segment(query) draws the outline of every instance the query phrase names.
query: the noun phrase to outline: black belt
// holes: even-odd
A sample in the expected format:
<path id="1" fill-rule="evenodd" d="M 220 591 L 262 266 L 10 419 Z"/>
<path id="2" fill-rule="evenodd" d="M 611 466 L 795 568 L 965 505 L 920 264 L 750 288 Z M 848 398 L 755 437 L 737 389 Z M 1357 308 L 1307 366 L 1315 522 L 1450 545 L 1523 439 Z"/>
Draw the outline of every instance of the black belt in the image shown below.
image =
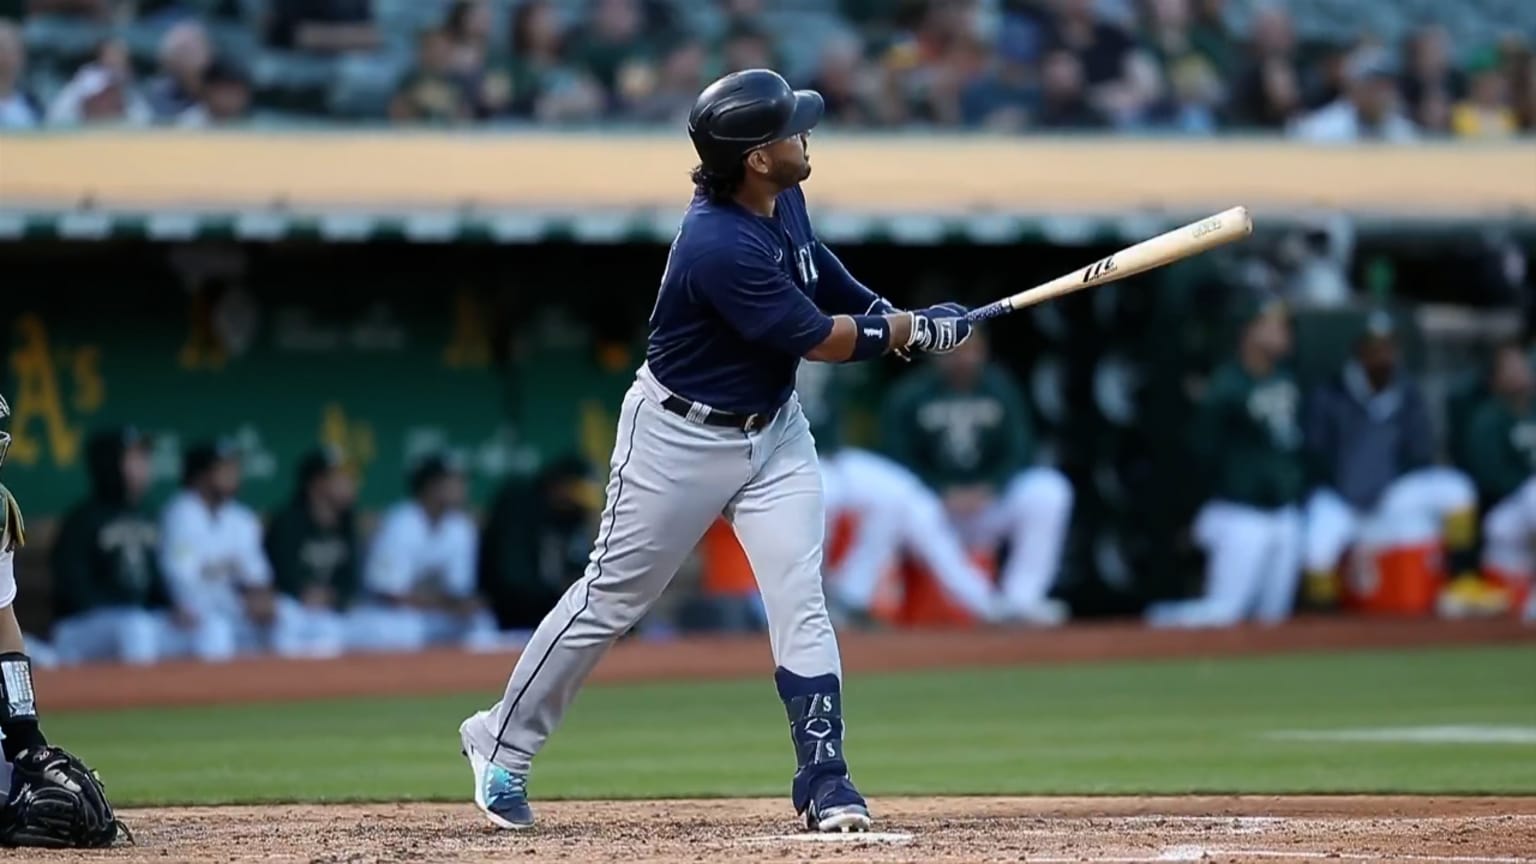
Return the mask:
<path id="1" fill-rule="evenodd" d="M 764 427 L 773 415 L 760 413 L 744 414 L 720 411 L 709 409 L 676 395 L 667 395 L 661 404 L 665 409 L 690 421 L 707 425 L 738 429 L 747 432 L 756 431 Z"/>

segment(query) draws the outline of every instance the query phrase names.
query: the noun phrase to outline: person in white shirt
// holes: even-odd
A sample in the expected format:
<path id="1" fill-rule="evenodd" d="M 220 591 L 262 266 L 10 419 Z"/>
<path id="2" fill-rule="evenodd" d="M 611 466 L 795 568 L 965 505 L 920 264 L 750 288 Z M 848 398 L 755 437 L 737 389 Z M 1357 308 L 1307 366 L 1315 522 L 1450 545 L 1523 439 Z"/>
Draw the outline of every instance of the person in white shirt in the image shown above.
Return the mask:
<path id="1" fill-rule="evenodd" d="M 411 651 L 433 646 L 479 647 L 492 645 L 498 639 L 494 619 L 477 594 L 477 532 L 474 522 L 464 510 L 467 486 L 461 470 L 446 457 L 432 456 L 420 463 L 409 476 L 411 497 L 391 507 L 381 519 L 364 562 L 362 601 L 349 617 L 349 647 L 361 651 Z"/>
<path id="2" fill-rule="evenodd" d="M 235 499 L 242 475 L 238 454 L 231 442 L 216 442 L 192 447 L 184 457 L 182 490 L 167 503 L 162 516 L 161 564 L 173 606 L 164 652 L 169 656 L 190 655 L 211 662 L 266 648 L 278 612 L 272 588 L 272 572 L 262 546 L 262 525 L 255 513 Z"/>
<path id="3" fill-rule="evenodd" d="M 1294 122 L 1289 130 L 1290 136 L 1309 142 L 1333 144 L 1378 142 L 1403 143 L 1418 140 L 1418 129 L 1401 110 L 1401 99 L 1390 62 L 1380 52 L 1364 51 L 1350 58 L 1345 66 L 1346 90 L 1339 99 Z"/>

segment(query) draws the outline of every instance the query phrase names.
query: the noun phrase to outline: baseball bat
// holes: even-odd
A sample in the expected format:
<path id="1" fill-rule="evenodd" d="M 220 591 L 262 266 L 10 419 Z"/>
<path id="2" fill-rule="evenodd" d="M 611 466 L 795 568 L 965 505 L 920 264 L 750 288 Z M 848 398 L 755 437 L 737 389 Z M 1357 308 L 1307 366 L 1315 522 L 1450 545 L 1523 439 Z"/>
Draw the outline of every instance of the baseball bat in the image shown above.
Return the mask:
<path id="1" fill-rule="evenodd" d="M 1085 267 L 968 312 L 967 318 L 972 321 L 988 320 L 1060 296 L 1133 276 L 1247 237 L 1252 233 L 1252 221 L 1246 206 L 1236 206 L 1120 250 Z"/>

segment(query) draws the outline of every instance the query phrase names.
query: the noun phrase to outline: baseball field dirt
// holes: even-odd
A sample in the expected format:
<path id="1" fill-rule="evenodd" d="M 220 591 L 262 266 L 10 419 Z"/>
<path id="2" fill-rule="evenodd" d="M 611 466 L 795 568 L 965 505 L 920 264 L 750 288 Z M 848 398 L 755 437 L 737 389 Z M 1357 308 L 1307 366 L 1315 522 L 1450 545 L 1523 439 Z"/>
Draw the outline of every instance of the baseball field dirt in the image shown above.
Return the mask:
<path id="1" fill-rule="evenodd" d="M 1402 862 L 1406 864 L 1536 864 L 1536 796 L 1286 796 L 949 797 L 917 793 L 907 797 L 873 795 L 878 833 L 828 838 L 803 832 L 782 797 L 666 800 L 535 800 L 540 824 L 526 835 L 496 831 L 470 803 L 290 803 L 266 805 L 128 807 L 121 812 L 137 842 L 98 852 L 29 854 L 27 861 L 198 862 L 304 862 L 308 864 L 371 864 L 381 862 L 633 861 L 638 862 L 1171 862 Z M 305 662 L 251 661 L 216 667 L 54 669 L 39 675 L 39 690 L 57 710 L 54 728 L 100 757 L 111 788 L 188 803 L 211 800 L 179 784 L 199 778 L 161 751 L 139 753 L 135 728 L 147 718 L 178 730 L 170 715 L 145 715 L 148 706 L 249 705 L 205 710 L 264 711 L 309 700 L 488 690 L 499 686 L 512 656 L 437 654 Z M 1458 723 L 1521 720 L 1495 710 L 1519 705 L 1525 659 L 1536 660 L 1536 630 L 1507 622 L 1468 623 L 1323 620 L 1210 633 L 1161 633 L 1110 624 L 1047 632 L 846 634 L 845 663 L 862 674 L 917 674 L 916 670 L 1089 664 L 1113 658 L 1226 658 L 1235 655 L 1293 654 L 1332 659 L 1335 651 L 1503 644 L 1510 649 L 1491 657 L 1510 688 L 1465 690 L 1470 704 L 1423 713 L 1421 699 L 1404 698 L 1400 722 Z M 761 673 L 768 651 L 758 638 L 621 645 L 599 668 L 594 680 L 607 684 L 740 678 Z M 245 774 L 279 762 L 299 727 L 285 723 L 274 740 L 252 739 L 225 753 L 199 736 L 182 745 L 238 790 Z M 1523 761 L 1534 751 L 1522 743 L 1464 743 L 1469 777 L 1455 780 L 1457 790 L 1528 791 L 1519 781 L 1478 782 L 1490 752 Z M 348 769 L 351 794 L 420 799 L 442 794 L 434 781 L 402 786 L 390 762 L 374 765 L 380 781 Z M 456 797 L 461 765 L 431 737 L 430 755 L 390 738 L 391 754 L 415 754 L 428 778 L 441 762 Z M 324 799 L 338 788 L 322 783 L 328 764 L 321 753 L 311 753 L 288 800 Z M 1338 750 L 1304 788 L 1347 790 L 1363 775 L 1349 776 L 1350 750 Z M 975 763 L 975 791 L 1035 788 L 1037 780 L 1000 784 L 995 773 L 1014 762 Z M 1428 753 L 1461 760 L 1454 745 L 1385 744 L 1383 758 L 1411 760 Z M 1160 782 L 1137 780 L 1149 792 L 1250 787 L 1241 777 L 1216 788 L 1162 773 Z M 586 717 L 635 703 L 637 691 L 620 689 L 587 702 Z M 1405 692 L 1379 681 L 1351 684 L 1377 694 Z M 1113 704 L 1067 692 L 1079 710 Z M 1459 677 L 1480 680 L 1488 670 L 1452 664 Z M 1215 665 L 1182 669 L 1202 681 L 1219 674 Z M 1408 668 L 1427 671 L 1425 654 L 1403 653 Z M 1175 767 L 1181 757 L 1164 749 L 1149 763 Z M 450 728 L 461 712 L 444 705 L 434 709 Z M 120 754 L 110 742 L 125 735 L 137 744 Z M 409 728 L 414 715 L 402 711 L 389 721 Z M 219 788 L 218 799 L 239 801 L 244 793 Z M 887 684 L 870 681 L 865 692 L 874 700 Z M 1192 734 L 1210 726 L 1173 720 Z M 1269 669 L 1268 688 L 1289 678 Z M 1156 694 L 1142 694 L 1143 708 L 1157 707 Z M 1234 702 L 1266 703 L 1253 693 Z M 1299 760 L 1311 752 L 1289 744 Z M 1336 725 L 1353 715 L 1329 714 Z"/>
<path id="2" fill-rule="evenodd" d="M 33 860 L 141 862 L 305 862 L 309 864 L 360 864 L 378 862 L 626 861 L 631 862 L 1081 862 L 1164 862 L 1336 864 L 1340 862 L 1411 862 L 1453 864 L 1536 864 L 1536 798 L 1336 797 L 1180 797 L 1108 798 L 898 798 L 873 800 L 880 832 L 869 835 L 813 835 L 800 832 L 781 800 L 737 799 L 652 802 L 551 802 L 540 805 L 541 824 L 527 835 L 497 831 L 466 804 L 400 804 L 144 809 L 123 814 L 136 830 L 137 843 L 97 853 L 42 853 Z"/>

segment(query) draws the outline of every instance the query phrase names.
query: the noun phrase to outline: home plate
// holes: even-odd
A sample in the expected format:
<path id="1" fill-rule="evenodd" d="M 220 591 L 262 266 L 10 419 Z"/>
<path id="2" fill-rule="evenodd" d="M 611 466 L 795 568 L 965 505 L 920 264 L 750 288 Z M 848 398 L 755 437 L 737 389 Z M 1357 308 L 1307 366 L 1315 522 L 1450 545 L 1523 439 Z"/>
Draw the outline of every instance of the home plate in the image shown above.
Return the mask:
<path id="1" fill-rule="evenodd" d="M 881 843 L 898 844 L 910 842 L 913 838 L 913 834 L 894 832 L 805 832 L 796 834 L 759 836 L 744 838 L 741 842 L 752 843 L 804 842 L 817 843 L 842 843 L 855 844 L 868 843 L 877 844 Z"/>

